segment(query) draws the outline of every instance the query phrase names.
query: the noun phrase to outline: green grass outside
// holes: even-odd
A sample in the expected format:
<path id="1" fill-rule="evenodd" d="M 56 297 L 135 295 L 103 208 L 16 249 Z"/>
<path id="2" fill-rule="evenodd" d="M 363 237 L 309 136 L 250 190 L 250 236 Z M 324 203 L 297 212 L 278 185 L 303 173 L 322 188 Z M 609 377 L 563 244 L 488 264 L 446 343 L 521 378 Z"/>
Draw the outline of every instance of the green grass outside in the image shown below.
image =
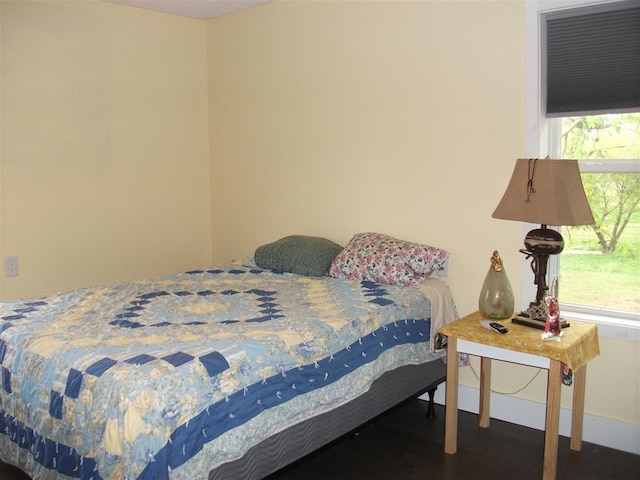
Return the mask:
<path id="1" fill-rule="evenodd" d="M 565 249 L 560 255 L 559 297 L 561 302 L 580 304 L 596 307 L 640 313 L 640 223 L 634 223 L 627 226 L 614 254 L 605 255 L 600 253 L 595 235 L 588 227 L 573 228 L 569 235 L 562 232 L 565 239 Z"/>

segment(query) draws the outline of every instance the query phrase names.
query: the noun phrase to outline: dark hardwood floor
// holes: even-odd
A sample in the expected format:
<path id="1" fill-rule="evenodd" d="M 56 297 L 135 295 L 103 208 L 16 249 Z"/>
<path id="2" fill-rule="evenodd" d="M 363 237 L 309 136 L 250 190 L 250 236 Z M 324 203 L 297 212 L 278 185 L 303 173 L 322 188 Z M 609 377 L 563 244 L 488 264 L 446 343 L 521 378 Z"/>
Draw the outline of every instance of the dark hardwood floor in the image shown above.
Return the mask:
<path id="1" fill-rule="evenodd" d="M 436 404 L 436 419 L 426 418 L 427 402 L 413 400 L 346 437 L 274 475 L 268 480 L 413 480 L 434 479 L 541 480 L 544 432 L 492 419 L 490 429 L 479 428 L 477 415 L 459 412 L 458 451 L 455 455 L 444 454 L 444 408 Z M 640 456 L 603 447 L 585 442 L 580 453 L 569 450 L 569 438 L 560 437 L 557 476 L 558 480 L 640 480 Z M 12 467 L 0 463 L 0 480 L 28 480 L 27 476 Z"/>
<path id="2" fill-rule="evenodd" d="M 270 480 L 319 479 L 379 480 L 386 479 L 410 480 L 435 479 L 540 480 L 542 475 L 544 432 L 492 419 L 489 429 L 478 428 L 478 416 L 465 412 L 459 413 L 457 454 L 449 455 L 444 453 L 444 407 L 436 405 L 436 419 L 426 419 L 427 403 L 415 399 L 360 430 L 356 435 L 342 439 L 338 442 L 271 477 Z M 558 480 L 607 480 L 640 479 L 640 456 L 583 442 L 582 452 L 570 451 L 568 437 L 560 437 L 557 476 Z"/>

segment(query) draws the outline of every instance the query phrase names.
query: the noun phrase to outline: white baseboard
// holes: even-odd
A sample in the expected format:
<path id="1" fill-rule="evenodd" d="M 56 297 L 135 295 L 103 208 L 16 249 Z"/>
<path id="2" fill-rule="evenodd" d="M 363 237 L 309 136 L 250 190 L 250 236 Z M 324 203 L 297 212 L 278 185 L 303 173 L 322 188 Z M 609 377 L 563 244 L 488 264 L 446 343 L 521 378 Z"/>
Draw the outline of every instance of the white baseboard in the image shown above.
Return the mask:
<path id="1" fill-rule="evenodd" d="M 640 426 L 603 417 L 596 416 L 585 413 L 583 423 L 583 441 L 635 454 L 640 455 Z M 491 409 L 490 416 L 494 418 L 516 424 L 544 431 L 546 406 L 544 404 L 492 392 L 490 401 Z M 477 414 L 479 405 L 479 389 L 462 385 L 459 387 L 458 404 L 459 409 L 465 411 Z M 571 409 L 561 408 L 559 430 L 560 434 L 569 438 L 571 423 Z M 446 382 L 438 387 L 434 398 L 435 402 L 441 405 L 445 405 L 445 394 Z M 419 398 L 427 400 L 428 396 L 426 394 Z"/>

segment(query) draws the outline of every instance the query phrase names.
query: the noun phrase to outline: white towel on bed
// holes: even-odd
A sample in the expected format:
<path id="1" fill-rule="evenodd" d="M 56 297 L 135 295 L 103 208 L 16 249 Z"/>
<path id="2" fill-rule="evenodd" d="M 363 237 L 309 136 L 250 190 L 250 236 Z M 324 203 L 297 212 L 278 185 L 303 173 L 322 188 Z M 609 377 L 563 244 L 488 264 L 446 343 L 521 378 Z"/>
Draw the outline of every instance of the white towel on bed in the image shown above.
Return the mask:
<path id="1" fill-rule="evenodd" d="M 434 342 L 438 331 L 445 325 L 459 318 L 450 290 L 447 284 L 441 280 L 436 278 L 428 278 L 420 284 L 415 287 L 424 294 L 426 298 L 430 300 L 431 304 L 431 321 L 430 340 L 431 352 L 435 351 Z"/>

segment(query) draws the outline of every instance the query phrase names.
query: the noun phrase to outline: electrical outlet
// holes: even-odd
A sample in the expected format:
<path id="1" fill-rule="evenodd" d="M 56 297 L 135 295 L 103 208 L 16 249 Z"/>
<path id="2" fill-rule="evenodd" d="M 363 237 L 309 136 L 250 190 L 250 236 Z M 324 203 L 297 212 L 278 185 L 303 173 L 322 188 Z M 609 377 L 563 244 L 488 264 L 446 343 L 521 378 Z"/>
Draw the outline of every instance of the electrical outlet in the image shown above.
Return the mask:
<path id="1" fill-rule="evenodd" d="M 18 256 L 6 256 L 5 259 L 5 276 L 8 277 L 19 276 Z"/>

